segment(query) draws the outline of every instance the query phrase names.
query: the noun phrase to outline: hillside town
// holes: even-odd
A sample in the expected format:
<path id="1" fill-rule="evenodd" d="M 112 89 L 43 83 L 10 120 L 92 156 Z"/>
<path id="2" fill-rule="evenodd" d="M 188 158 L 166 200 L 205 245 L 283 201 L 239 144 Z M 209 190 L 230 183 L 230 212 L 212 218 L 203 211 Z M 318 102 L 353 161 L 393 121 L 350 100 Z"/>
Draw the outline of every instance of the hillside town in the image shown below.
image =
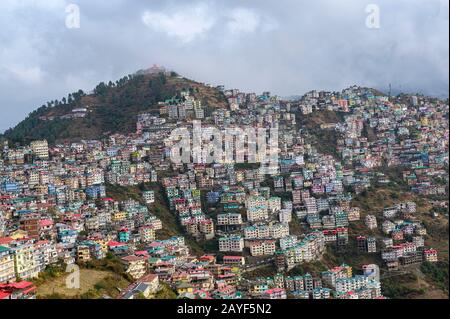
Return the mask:
<path id="1" fill-rule="evenodd" d="M 136 119 L 136 133 L 127 135 L 116 133 L 100 139 L 61 142 L 50 145 L 46 140 L 37 140 L 22 146 L 6 142 L 1 146 L 0 173 L 0 299 L 39 299 L 37 279 L 51 267 L 76 265 L 82 269 L 103 260 L 115 260 L 130 284 L 114 294 L 101 297 L 123 299 L 156 298 L 162 289 L 169 289 L 178 299 L 385 299 L 383 279 L 424 263 L 435 263 L 448 257 L 441 254 L 422 219 L 423 215 L 448 221 L 448 194 L 449 134 L 448 101 L 417 95 L 387 96 L 371 89 L 354 86 L 339 92 L 312 91 L 295 100 L 286 100 L 267 92 L 260 95 L 217 87 L 227 100 L 228 108 L 218 108 L 193 97 L 192 90 L 184 89 L 171 99 L 158 102 L 158 112 L 141 113 Z M 426 198 L 431 207 L 425 212 L 414 199 L 395 198 L 378 212 L 367 211 L 360 198 L 370 198 L 376 187 L 402 190 L 418 198 Z M 88 106 L 72 110 L 71 119 L 84 117 L 89 110 Z M 216 151 L 212 157 L 213 141 L 226 148 L 227 152 Z M 186 136 L 195 143 L 181 144 Z M 195 131 L 200 125 L 200 137 L 196 140 Z M 174 161 L 184 153 L 185 161 Z M 270 275 L 258 271 L 271 269 Z M 363 262 L 354 264 L 355 256 Z M 330 259 L 330 253 L 340 258 Z"/>

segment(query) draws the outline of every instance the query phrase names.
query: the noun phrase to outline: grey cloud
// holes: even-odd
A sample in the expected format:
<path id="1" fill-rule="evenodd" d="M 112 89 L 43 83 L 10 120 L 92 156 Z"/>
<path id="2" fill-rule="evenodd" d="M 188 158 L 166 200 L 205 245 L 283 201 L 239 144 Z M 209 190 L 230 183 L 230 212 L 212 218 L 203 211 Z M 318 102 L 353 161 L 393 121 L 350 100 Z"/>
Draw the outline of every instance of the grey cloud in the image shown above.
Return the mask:
<path id="1" fill-rule="evenodd" d="M 150 1 L 100 0 L 96 1 L 80 0 L 76 1 L 1 0 L 0 6 L 0 109 L 3 115 L 0 119 L 0 131 L 16 124 L 31 111 L 47 101 L 58 98 L 78 89 L 90 90 L 100 81 L 112 80 L 155 63 L 160 64 L 199 81 L 258 92 L 268 90 L 281 95 L 301 94 L 312 89 L 338 90 L 353 84 L 363 85 L 386 89 L 390 82 L 396 90 L 415 91 L 441 96 L 448 96 L 448 45 L 448 0 L 349 0 L 345 1 L 329 0 L 302 1 L 294 0 L 268 1 L 220 0 L 216 1 L 156 0 Z M 79 5 L 81 12 L 81 29 L 67 29 L 65 25 L 65 6 L 72 2 Z M 380 5 L 381 29 L 367 29 L 365 6 L 372 3 Z M 142 22 L 147 12 L 152 21 Z M 194 8 L 205 8 L 199 11 Z"/>

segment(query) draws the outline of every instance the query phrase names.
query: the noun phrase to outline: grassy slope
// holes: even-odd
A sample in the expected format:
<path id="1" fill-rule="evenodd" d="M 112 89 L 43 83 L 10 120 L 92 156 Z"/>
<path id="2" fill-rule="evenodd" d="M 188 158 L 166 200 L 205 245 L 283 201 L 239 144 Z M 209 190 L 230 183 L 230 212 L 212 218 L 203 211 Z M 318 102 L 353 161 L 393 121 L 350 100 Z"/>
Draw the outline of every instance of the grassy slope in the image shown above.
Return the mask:
<path id="1" fill-rule="evenodd" d="M 52 299 L 59 296 L 62 298 L 76 298 L 87 293 L 92 289 L 94 289 L 95 285 L 113 275 L 115 274 L 109 272 L 96 270 L 91 270 L 82 269 L 80 272 L 80 289 L 70 289 L 66 287 L 65 281 L 68 275 L 64 274 L 52 280 L 47 281 L 38 286 L 37 294 L 39 298 L 47 298 Z"/>
<path id="2" fill-rule="evenodd" d="M 448 219 L 442 216 L 442 215 L 434 219 L 429 212 L 434 208 L 426 198 L 410 192 L 391 187 L 389 188 L 381 187 L 379 188 L 372 188 L 365 192 L 354 198 L 353 205 L 361 208 L 361 218 L 363 218 L 368 214 L 372 214 L 376 216 L 379 221 L 382 221 L 382 212 L 385 207 L 393 206 L 394 204 L 407 201 L 414 201 L 417 205 L 417 209 L 416 218 L 426 226 L 428 234 L 425 238 L 425 242 L 427 246 L 431 246 L 439 250 L 439 256 L 441 260 L 448 260 L 449 257 L 448 252 L 449 237 L 448 232 Z M 382 236 L 381 231 L 377 231 L 374 235 Z"/>
<path id="3" fill-rule="evenodd" d="M 80 266 L 80 289 L 70 289 L 66 287 L 65 281 L 68 275 L 65 271 L 65 265 L 60 265 L 48 267 L 39 277 L 33 280 L 38 288 L 37 294 L 39 299 L 97 299 L 106 296 L 113 298 L 117 297 L 122 289 L 126 288 L 131 283 L 130 279 L 124 270 L 123 266 L 118 258 L 108 253 L 107 258 L 100 260 L 93 260 Z"/>
<path id="4" fill-rule="evenodd" d="M 350 224 L 349 229 L 349 243 L 344 251 L 338 252 L 333 246 L 329 246 L 322 260 L 316 262 L 303 264 L 296 267 L 289 272 L 290 275 L 309 273 L 320 276 L 320 272 L 340 264 L 345 263 L 353 267 L 355 271 L 359 271 L 362 265 L 374 263 L 381 265 L 382 261 L 379 253 L 373 254 L 362 254 L 357 252 L 355 239 L 357 235 L 374 236 L 381 239 L 385 237 L 379 229 L 371 231 L 364 225 L 363 220 L 367 214 L 373 214 L 381 221 L 383 208 L 405 201 L 413 201 L 417 203 L 417 218 L 426 225 L 428 234 L 425 239 L 425 244 L 439 250 L 439 263 L 430 265 L 425 268 L 418 265 L 408 268 L 406 272 L 390 277 L 382 269 L 382 282 L 383 292 L 387 297 L 396 298 L 419 298 L 423 299 L 440 298 L 448 298 L 448 247 L 449 243 L 448 228 L 448 221 L 445 217 L 432 218 L 429 212 L 433 207 L 426 198 L 414 194 L 408 191 L 400 185 L 392 185 L 388 187 L 374 187 L 354 198 L 352 206 L 361 207 L 361 220 Z M 294 217 L 291 226 L 291 233 L 300 234 L 305 231 Z M 266 270 L 263 275 L 268 275 Z"/>
<path id="5" fill-rule="evenodd" d="M 376 216 L 379 222 L 379 228 L 382 220 L 382 212 L 384 208 L 405 201 L 414 201 L 417 205 L 417 209 L 416 218 L 426 226 L 428 235 L 425 238 L 425 245 L 434 248 L 438 250 L 439 264 L 433 267 L 442 270 L 444 264 L 448 266 L 449 255 L 448 252 L 449 244 L 448 219 L 444 217 L 433 218 L 429 213 L 433 208 L 427 198 L 414 194 L 403 189 L 401 185 L 397 187 L 378 187 L 372 188 L 358 196 L 353 201 L 353 205 L 362 208 L 361 218 L 363 218 L 368 214 L 372 214 Z M 439 280 L 433 275 L 433 271 L 424 272 L 422 267 L 418 266 L 413 266 L 408 269 L 409 273 L 385 279 L 383 283 L 386 295 L 395 298 L 448 298 L 448 290 L 443 289 L 442 279 L 448 283 L 448 271 L 440 274 Z M 360 223 L 350 227 L 350 236 L 363 235 L 373 235 L 379 238 L 384 237 L 380 230 L 370 232 Z"/>
<path id="6" fill-rule="evenodd" d="M 305 115 L 297 114 L 297 121 L 299 128 L 305 128 L 308 132 L 310 141 L 317 149 L 321 153 L 331 155 L 338 158 L 338 154 L 336 150 L 337 141 L 339 137 L 338 133 L 333 129 L 321 129 L 319 125 L 325 124 L 338 123 L 343 121 L 343 114 L 338 112 L 326 110 L 318 111 Z"/>

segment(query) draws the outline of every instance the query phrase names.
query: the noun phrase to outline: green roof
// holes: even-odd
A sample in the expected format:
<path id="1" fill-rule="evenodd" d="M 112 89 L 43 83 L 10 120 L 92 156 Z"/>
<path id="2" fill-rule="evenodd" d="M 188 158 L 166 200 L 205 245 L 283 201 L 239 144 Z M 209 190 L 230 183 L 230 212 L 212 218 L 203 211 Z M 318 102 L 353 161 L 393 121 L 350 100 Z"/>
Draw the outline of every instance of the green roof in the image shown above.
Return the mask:
<path id="1" fill-rule="evenodd" d="M 0 253 L 7 252 L 5 251 L 10 251 L 10 249 L 6 247 L 2 246 L 0 246 Z"/>

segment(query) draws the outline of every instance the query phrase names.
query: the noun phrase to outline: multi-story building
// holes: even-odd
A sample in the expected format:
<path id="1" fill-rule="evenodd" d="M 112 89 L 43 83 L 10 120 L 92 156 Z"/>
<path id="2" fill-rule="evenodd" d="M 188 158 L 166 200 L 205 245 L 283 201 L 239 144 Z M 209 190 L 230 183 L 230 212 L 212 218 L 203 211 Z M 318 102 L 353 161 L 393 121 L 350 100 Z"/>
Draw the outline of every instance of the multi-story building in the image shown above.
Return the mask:
<path id="1" fill-rule="evenodd" d="M 425 239 L 421 236 L 413 236 L 413 242 L 416 247 L 423 247 L 425 243 L 424 240 Z"/>
<path id="2" fill-rule="evenodd" d="M 195 118 L 198 119 L 203 119 L 205 116 L 205 112 L 204 108 L 203 108 L 200 106 L 196 107 L 194 107 Z"/>
<path id="3" fill-rule="evenodd" d="M 281 198 L 279 197 L 271 197 L 267 200 L 267 204 L 269 211 L 273 212 L 277 212 L 281 210 Z"/>
<path id="4" fill-rule="evenodd" d="M 288 236 L 289 236 L 289 224 L 283 223 L 275 223 L 269 225 L 269 235 L 271 238 L 278 239 Z"/>
<path id="5" fill-rule="evenodd" d="M 58 260 L 58 254 L 55 243 L 51 241 L 46 240 L 42 240 L 34 243 L 34 255 L 38 269 L 38 273 L 44 271 L 48 265 L 55 264 Z"/>
<path id="6" fill-rule="evenodd" d="M 249 226 L 245 228 L 244 229 L 244 238 L 247 239 L 266 239 L 270 237 L 270 228 L 268 225 L 262 224 L 257 224 L 259 225 Z"/>
<path id="7" fill-rule="evenodd" d="M 373 215 L 367 215 L 365 219 L 365 223 L 368 228 L 372 230 L 377 228 L 377 221 L 375 216 Z"/>
<path id="8" fill-rule="evenodd" d="M 139 230 L 140 238 L 143 243 L 149 243 L 153 242 L 156 238 L 155 230 L 153 226 L 149 225 L 146 225 L 139 228 Z"/>
<path id="9" fill-rule="evenodd" d="M 224 214 L 218 214 L 217 217 L 217 224 L 218 226 L 227 225 L 239 225 L 243 224 L 242 217 L 242 215 L 238 213 L 226 213 Z"/>
<path id="10" fill-rule="evenodd" d="M 279 242 L 281 250 L 285 250 L 288 248 L 295 246 L 295 245 L 297 242 L 298 241 L 297 236 L 293 235 L 289 235 L 282 238 L 280 238 L 280 242 Z"/>
<path id="11" fill-rule="evenodd" d="M 428 262 L 436 262 L 438 261 L 438 257 L 437 250 L 433 249 L 427 249 L 423 251 L 424 256 L 424 260 Z"/>
<path id="12" fill-rule="evenodd" d="M 38 159 L 43 160 L 47 160 L 49 157 L 48 143 L 46 140 L 42 140 L 40 141 L 35 141 L 31 142 L 30 146 L 34 156 Z"/>
<path id="13" fill-rule="evenodd" d="M 39 272 L 39 268 L 35 258 L 34 251 L 34 247 L 32 243 L 15 243 L 11 245 L 11 249 L 14 255 L 15 270 L 18 278 L 22 279 L 26 279 L 33 278 L 37 277 Z"/>
<path id="14" fill-rule="evenodd" d="M 335 216 L 331 215 L 327 215 L 322 217 L 322 224 L 324 229 L 332 229 L 336 227 L 336 221 Z"/>
<path id="15" fill-rule="evenodd" d="M 224 252 L 242 252 L 244 248 L 244 239 L 240 236 L 227 236 L 219 238 L 219 251 Z"/>
<path id="16" fill-rule="evenodd" d="M 377 252 L 376 247 L 376 238 L 374 237 L 368 237 L 367 240 L 367 252 L 370 253 L 375 253 Z"/>
<path id="17" fill-rule="evenodd" d="M 337 293 L 344 292 L 354 291 L 361 288 L 366 287 L 369 281 L 369 280 L 367 276 L 360 275 L 356 275 L 356 276 L 349 278 L 340 278 L 336 280 L 336 291 Z"/>
<path id="18" fill-rule="evenodd" d="M 267 220 L 269 216 L 268 213 L 267 207 L 253 207 L 248 209 L 247 210 L 247 220 L 250 222 L 255 222 Z"/>
<path id="19" fill-rule="evenodd" d="M 143 193 L 143 197 L 144 201 L 148 204 L 151 204 L 155 202 L 155 196 L 154 191 L 144 191 Z"/>
<path id="20" fill-rule="evenodd" d="M 272 255 L 274 254 L 276 249 L 275 240 L 258 240 L 256 241 L 251 241 L 249 244 L 251 256 L 265 256 Z"/>
<path id="21" fill-rule="evenodd" d="M 0 211 L 0 237 L 3 237 L 5 233 L 6 229 L 6 220 L 3 215 L 3 213 L 4 212 Z"/>
<path id="22" fill-rule="evenodd" d="M 382 231 L 386 234 L 390 234 L 395 228 L 395 224 L 392 222 L 388 220 L 384 220 L 382 224 Z"/>
<path id="23" fill-rule="evenodd" d="M 375 253 L 376 251 L 376 239 L 375 237 L 371 237 L 359 236 L 356 238 L 357 242 L 357 248 L 359 252 Z"/>
<path id="24" fill-rule="evenodd" d="M 348 213 L 348 221 L 352 222 L 353 221 L 359 221 L 360 219 L 360 209 L 358 207 L 354 207 L 350 209 Z"/>
<path id="25" fill-rule="evenodd" d="M 308 235 L 302 240 L 298 242 L 293 246 L 281 251 L 278 251 L 275 257 L 275 262 L 278 269 L 283 270 L 288 270 L 292 269 L 296 265 L 300 264 L 304 262 L 309 262 L 317 259 L 321 257 L 325 249 L 325 243 L 324 236 L 322 232 L 315 232 Z"/>
<path id="26" fill-rule="evenodd" d="M 292 220 L 292 209 L 283 209 L 279 211 L 279 221 L 282 223 L 290 223 Z"/>
<path id="27" fill-rule="evenodd" d="M 204 220 L 199 221 L 199 230 L 204 236 L 206 240 L 209 240 L 215 237 L 214 223 L 212 219 L 209 218 Z"/>
<path id="28" fill-rule="evenodd" d="M 335 215 L 336 227 L 345 227 L 349 225 L 348 215 L 347 212 L 343 211 L 338 211 L 334 213 L 334 217 Z"/>
<path id="29" fill-rule="evenodd" d="M 80 263 L 85 263 L 91 260 L 91 256 L 89 246 L 85 245 L 78 245 L 77 248 L 77 262 Z"/>
<path id="30" fill-rule="evenodd" d="M 13 253 L 9 248 L 2 246 L 0 246 L 0 284 L 7 283 L 13 281 L 15 281 L 16 277 L 15 274 L 14 261 L 14 257 Z"/>
<path id="31" fill-rule="evenodd" d="M 407 266 L 415 264 L 422 263 L 424 258 L 424 257 L 423 253 L 419 251 L 417 251 L 413 252 L 407 253 L 402 256 L 399 257 L 400 264 L 403 266 Z"/>
<path id="32" fill-rule="evenodd" d="M 136 280 L 140 278 L 146 274 L 147 270 L 147 265 L 145 257 L 141 256 L 129 255 L 131 256 L 122 257 L 121 260 L 123 265 L 124 265 L 126 273 L 130 275 L 132 278 Z"/>
<path id="33" fill-rule="evenodd" d="M 223 264 L 228 265 L 241 266 L 245 265 L 245 258 L 242 256 L 224 256 L 223 259 Z"/>
<path id="34" fill-rule="evenodd" d="M 330 299 L 331 297 L 331 292 L 332 290 L 328 288 L 316 288 L 312 291 L 312 295 L 313 299 Z"/>
<path id="35" fill-rule="evenodd" d="M 264 292 L 262 296 L 262 299 L 287 299 L 287 297 L 285 289 L 279 288 L 272 288 L 274 289 L 269 289 Z"/>

